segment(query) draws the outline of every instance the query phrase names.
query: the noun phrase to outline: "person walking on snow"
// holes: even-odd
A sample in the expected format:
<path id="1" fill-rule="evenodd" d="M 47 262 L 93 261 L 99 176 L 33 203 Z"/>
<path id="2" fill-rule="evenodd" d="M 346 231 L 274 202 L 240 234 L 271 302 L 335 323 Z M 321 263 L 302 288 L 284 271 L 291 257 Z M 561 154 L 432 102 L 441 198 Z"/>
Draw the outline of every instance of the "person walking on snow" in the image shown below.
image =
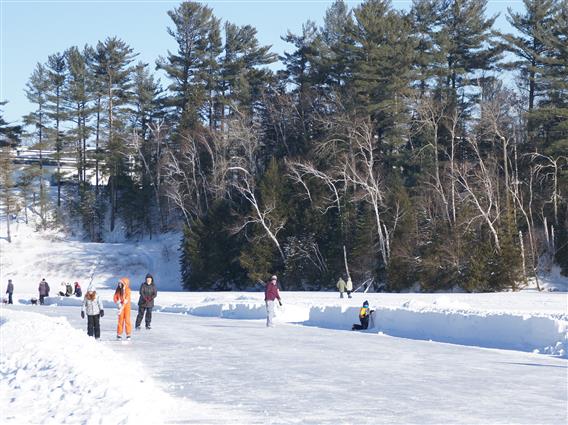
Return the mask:
<path id="1" fill-rule="evenodd" d="M 41 282 L 39 284 L 39 289 L 38 287 L 40 305 L 44 305 L 44 298 L 49 296 L 50 289 L 49 284 L 45 281 L 44 277 Z"/>
<path id="2" fill-rule="evenodd" d="M 9 279 L 8 282 L 6 293 L 7 295 L 8 293 L 8 304 L 13 304 L 13 296 L 14 286 L 11 279 Z"/>
<path id="3" fill-rule="evenodd" d="M 352 298 L 351 294 L 353 291 L 353 284 L 352 280 L 350 276 L 348 276 L 347 281 L 345 287 L 348 297 L 348 298 Z"/>
<path id="4" fill-rule="evenodd" d="M 277 278 L 274 274 L 267 283 L 265 289 L 265 299 L 267 314 L 267 327 L 274 327 L 273 321 L 275 313 L 275 307 L 274 303 L 277 298 L 280 306 L 282 306 L 282 304 L 277 284 Z"/>
<path id="5" fill-rule="evenodd" d="M 126 333 L 126 339 L 130 341 L 131 335 L 131 298 L 130 279 L 124 277 L 119 280 L 114 296 L 114 301 L 117 305 L 118 313 L 117 338 L 118 340 L 122 339 L 123 329 Z"/>
<path id="6" fill-rule="evenodd" d="M 82 290 L 79 283 L 77 282 L 75 282 L 74 285 L 74 293 L 76 297 L 81 297 L 82 295 Z"/>
<path id="7" fill-rule="evenodd" d="M 100 340 L 100 318 L 104 317 L 104 311 L 102 303 L 95 290 L 94 286 L 90 285 L 88 288 L 82 304 L 81 313 L 81 318 L 85 319 L 85 312 L 87 315 L 87 330 L 88 336 L 94 336 L 96 340 Z"/>
<path id="8" fill-rule="evenodd" d="M 370 316 L 374 313 L 374 310 L 370 310 L 368 301 L 364 301 L 363 306 L 360 310 L 359 315 L 360 323 L 362 324 L 353 324 L 352 329 L 353 330 L 364 330 L 368 329 Z"/>
<path id="9" fill-rule="evenodd" d="M 151 274 L 147 274 L 144 283 L 141 284 L 139 292 L 140 296 L 138 303 L 138 312 L 135 325 L 135 329 L 139 330 L 141 325 L 142 320 L 145 315 L 145 325 L 146 329 L 151 329 L 152 310 L 154 306 L 154 300 L 157 295 L 157 288 L 154 282 L 153 276 Z"/>
<path id="10" fill-rule="evenodd" d="M 338 289 L 340 294 L 340 298 L 344 298 L 344 293 L 346 288 L 346 284 L 342 277 L 340 277 L 336 285 L 337 289 Z"/>

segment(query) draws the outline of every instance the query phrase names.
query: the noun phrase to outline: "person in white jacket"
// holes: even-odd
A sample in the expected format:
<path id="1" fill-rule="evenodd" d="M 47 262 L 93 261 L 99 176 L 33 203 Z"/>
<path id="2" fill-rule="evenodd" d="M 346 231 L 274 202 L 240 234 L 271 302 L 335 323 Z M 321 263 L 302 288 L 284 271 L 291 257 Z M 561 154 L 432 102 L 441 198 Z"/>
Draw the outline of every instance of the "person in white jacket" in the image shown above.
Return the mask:
<path id="1" fill-rule="evenodd" d="M 96 340 L 100 340 L 100 320 L 104 315 L 103 305 L 95 290 L 94 286 L 90 285 L 89 286 L 83 301 L 81 312 L 81 317 L 85 319 L 85 312 L 87 315 L 87 332 L 89 336 L 94 336 Z"/>

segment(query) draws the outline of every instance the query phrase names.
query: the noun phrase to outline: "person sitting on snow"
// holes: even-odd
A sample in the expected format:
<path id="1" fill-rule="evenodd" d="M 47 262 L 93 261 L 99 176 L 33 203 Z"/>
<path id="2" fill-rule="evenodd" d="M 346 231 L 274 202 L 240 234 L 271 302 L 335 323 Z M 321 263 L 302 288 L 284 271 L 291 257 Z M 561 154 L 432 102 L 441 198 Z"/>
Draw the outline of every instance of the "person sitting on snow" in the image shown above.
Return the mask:
<path id="1" fill-rule="evenodd" d="M 82 290 L 78 282 L 75 282 L 74 285 L 74 293 L 76 297 L 81 297 L 82 295 Z"/>
<path id="2" fill-rule="evenodd" d="M 67 286 L 65 282 L 61 282 L 60 284 L 60 288 L 58 294 L 60 296 L 66 296 L 67 288 Z"/>
<path id="3" fill-rule="evenodd" d="M 374 313 L 374 310 L 370 310 L 368 301 L 364 301 L 362 308 L 361 308 L 359 313 L 360 325 L 358 324 L 353 324 L 352 329 L 353 330 L 364 330 L 368 329 L 370 316 Z"/>
<path id="4" fill-rule="evenodd" d="M 70 297 L 72 294 L 73 296 L 74 289 L 73 291 L 73 286 L 68 282 L 66 285 L 66 289 L 65 296 Z"/>

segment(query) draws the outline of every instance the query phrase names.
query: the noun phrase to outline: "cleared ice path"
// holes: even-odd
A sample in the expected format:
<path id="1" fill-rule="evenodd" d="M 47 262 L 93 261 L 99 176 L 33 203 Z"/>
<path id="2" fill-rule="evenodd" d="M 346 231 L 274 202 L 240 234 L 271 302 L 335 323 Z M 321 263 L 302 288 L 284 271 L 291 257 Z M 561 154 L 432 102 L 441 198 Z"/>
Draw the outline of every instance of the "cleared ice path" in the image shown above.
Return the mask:
<path id="1" fill-rule="evenodd" d="M 114 341 L 116 317 L 112 309 L 102 321 L 103 343 L 144 363 L 149 374 L 182 403 L 184 397 L 200 402 L 223 405 L 250 415 L 260 423 L 294 424 L 383 423 L 525 423 L 568 424 L 568 361 L 540 355 L 403 339 L 380 335 L 289 325 L 267 329 L 262 321 L 233 320 L 158 313 L 154 313 L 153 329 L 136 331 L 129 346 Z M 83 328 L 87 324 L 80 319 L 78 307 L 45 307 L 42 312 L 55 316 L 66 316 L 75 328 Z M 192 420 L 172 413 L 172 421 Z"/>

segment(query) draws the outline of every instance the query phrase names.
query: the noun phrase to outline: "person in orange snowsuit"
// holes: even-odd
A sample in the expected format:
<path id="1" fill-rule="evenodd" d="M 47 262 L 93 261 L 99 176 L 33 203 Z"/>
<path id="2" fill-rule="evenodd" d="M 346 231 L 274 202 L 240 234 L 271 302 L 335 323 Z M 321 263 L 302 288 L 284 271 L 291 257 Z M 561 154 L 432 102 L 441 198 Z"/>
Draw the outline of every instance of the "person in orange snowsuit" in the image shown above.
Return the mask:
<path id="1" fill-rule="evenodd" d="M 126 338 L 128 341 L 131 337 L 131 298 L 130 279 L 124 277 L 119 280 L 114 296 L 114 301 L 117 305 L 118 311 L 118 316 L 117 339 L 121 340 L 123 331 L 124 329 L 126 332 Z"/>

